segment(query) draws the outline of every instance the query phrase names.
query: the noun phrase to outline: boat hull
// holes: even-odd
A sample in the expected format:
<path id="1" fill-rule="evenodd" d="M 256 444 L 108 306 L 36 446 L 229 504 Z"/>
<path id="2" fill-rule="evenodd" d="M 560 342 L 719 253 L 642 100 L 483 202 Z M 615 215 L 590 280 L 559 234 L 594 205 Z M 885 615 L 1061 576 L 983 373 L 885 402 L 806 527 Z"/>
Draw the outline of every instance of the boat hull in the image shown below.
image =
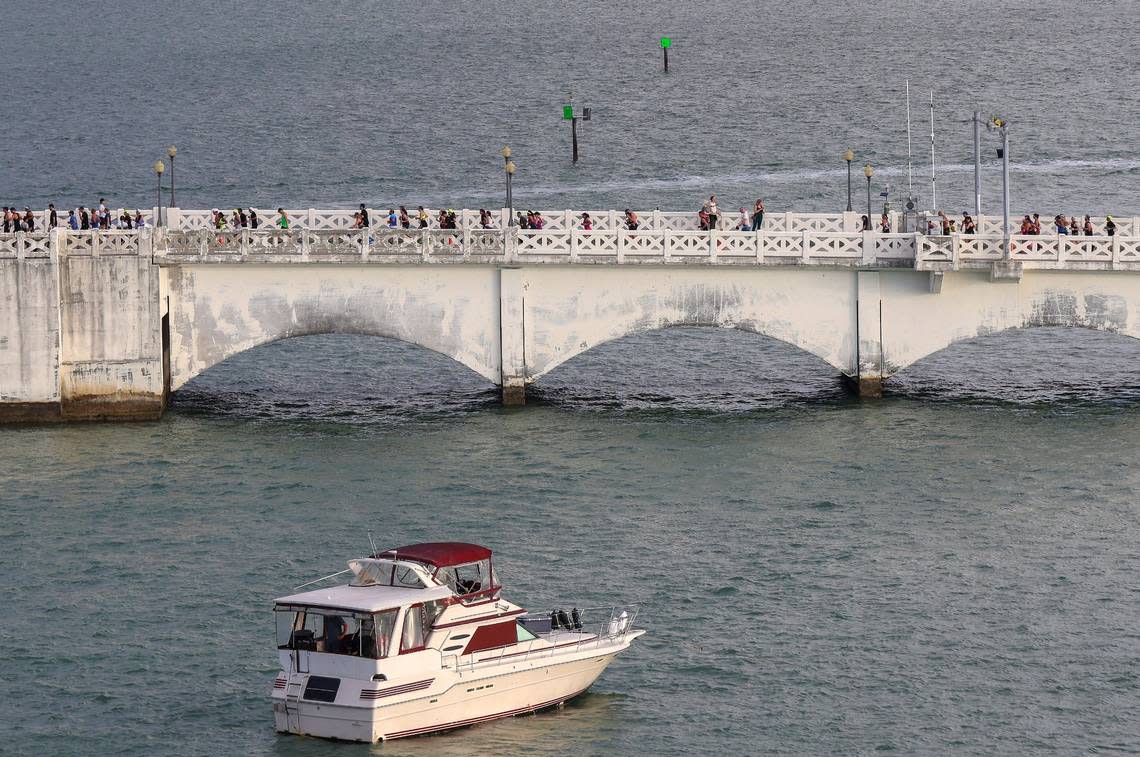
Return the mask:
<path id="1" fill-rule="evenodd" d="M 397 702 L 356 706 L 318 703 L 302 700 L 287 706 L 283 702 L 274 706 L 277 731 L 334 739 L 370 742 L 428 734 L 536 711 L 562 703 L 585 692 L 605 669 L 617 650 L 598 655 L 540 665 L 481 670 L 441 671 L 427 693 Z"/>

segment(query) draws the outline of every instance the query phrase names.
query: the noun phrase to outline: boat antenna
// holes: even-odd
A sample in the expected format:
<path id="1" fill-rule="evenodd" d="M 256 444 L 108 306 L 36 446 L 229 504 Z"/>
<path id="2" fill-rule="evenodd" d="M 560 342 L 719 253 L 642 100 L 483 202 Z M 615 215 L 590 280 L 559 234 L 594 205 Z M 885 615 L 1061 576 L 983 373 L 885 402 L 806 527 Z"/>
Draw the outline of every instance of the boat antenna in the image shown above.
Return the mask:
<path id="1" fill-rule="evenodd" d="M 302 584 L 294 587 L 293 590 L 297 590 L 343 574 L 346 573 L 351 572 L 352 568 L 349 568 Z"/>
<path id="2" fill-rule="evenodd" d="M 908 157 L 907 171 L 908 185 L 908 199 L 913 198 L 912 163 L 911 111 L 911 105 L 909 89 L 909 80 L 906 80 L 906 109 L 907 131 Z"/>
<path id="3" fill-rule="evenodd" d="M 371 550 L 371 555 L 377 554 L 377 551 L 375 543 L 373 539 L 372 530 L 368 529 L 367 533 Z"/>
<path id="4" fill-rule="evenodd" d="M 936 190 L 936 180 L 935 143 L 933 89 L 930 89 L 930 110 L 931 132 L 931 179 L 932 201 L 932 210 L 937 211 Z"/>

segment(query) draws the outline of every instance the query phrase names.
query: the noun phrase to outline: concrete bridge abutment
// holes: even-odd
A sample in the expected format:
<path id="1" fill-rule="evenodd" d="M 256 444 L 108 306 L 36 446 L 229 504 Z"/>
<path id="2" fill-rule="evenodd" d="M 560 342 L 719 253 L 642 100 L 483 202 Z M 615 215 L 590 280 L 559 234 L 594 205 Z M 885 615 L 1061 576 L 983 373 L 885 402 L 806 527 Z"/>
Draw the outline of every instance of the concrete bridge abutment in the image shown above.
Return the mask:
<path id="1" fill-rule="evenodd" d="M 0 259 L 0 422 L 39 422 L 85 420 L 148 420 L 160 418 L 166 404 L 157 269 L 147 256 L 59 256 L 54 249 L 49 254 Z"/>

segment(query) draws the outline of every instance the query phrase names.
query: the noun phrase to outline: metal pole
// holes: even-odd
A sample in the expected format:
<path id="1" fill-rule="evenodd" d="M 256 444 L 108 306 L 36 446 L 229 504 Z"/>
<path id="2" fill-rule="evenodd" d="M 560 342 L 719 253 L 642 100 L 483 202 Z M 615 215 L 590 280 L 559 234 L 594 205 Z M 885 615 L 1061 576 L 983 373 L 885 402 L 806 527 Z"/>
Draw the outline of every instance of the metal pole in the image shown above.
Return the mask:
<path id="1" fill-rule="evenodd" d="M 867 178 L 867 224 L 869 228 L 872 222 L 871 205 L 871 178 L 869 175 Z"/>
<path id="2" fill-rule="evenodd" d="M 513 207 L 512 188 L 512 174 L 507 171 L 507 190 L 508 226 L 513 227 L 515 224 Z"/>
<path id="3" fill-rule="evenodd" d="M 664 72 L 668 74 L 669 68 L 668 47 L 663 47 L 664 63 Z"/>
<path id="4" fill-rule="evenodd" d="M 1009 142 L 1007 128 L 1001 128 L 1002 147 L 1003 195 L 1003 232 L 1004 244 L 1003 257 L 1008 258 L 1010 254 L 1010 200 L 1009 177 Z"/>
<path id="5" fill-rule="evenodd" d="M 847 201 L 846 212 L 852 212 L 852 185 L 851 164 L 851 160 L 847 161 Z"/>
<path id="6" fill-rule="evenodd" d="M 935 126 L 934 115 L 933 92 L 931 89 L 929 102 L 930 116 L 930 126 L 931 158 L 932 210 L 937 212 L 938 208 L 936 198 L 935 138 Z"/>
<path id="7" fill-rule="evenodd" d="M 911 124 L 911 103 L 909 91 L 909 79 L 906 82 L 906 105 L 908 156 L 907 172 L 908 182 L 908 199 L 914 199 L 912 175 L 912 147 Z"/>
<path id="8" fill-rule="evenodd" d="M 980 143 L 981 135 L 981 124 L 980 113 L 974 110 L 973 119 L 974 143 L 974 178 L 975 200 L 975 218 L 980 224 L 981 214 L 981 147 Z"/>
<path id="9" fill-rule="evenodd" d="M 157 206 L 159 217 L 156 221 L 156 225 L 161 225 L 162 217 L 162 209 L 163 205 L 162 196 L 162 174 L 156 172 L 157 178 L 157 191 L 158 201 Z"/>
<path id="10" fill-rule="evenodd" d="M 170 157 L 171 183 L 170 206 L 173 207 L 177 207 L 175 197 L 175 176 L 174 171 L 175 165 L 175 158 L 172 154 Z"/>
<path id="11" fill-rule="evenodd" d="M 578 118 L 575 116 L 571 119 L 572 125 L 572 137 L 573 161 L 574 163 L 578 162 L 579 157 L 577 129 L 576 128 Z"/>

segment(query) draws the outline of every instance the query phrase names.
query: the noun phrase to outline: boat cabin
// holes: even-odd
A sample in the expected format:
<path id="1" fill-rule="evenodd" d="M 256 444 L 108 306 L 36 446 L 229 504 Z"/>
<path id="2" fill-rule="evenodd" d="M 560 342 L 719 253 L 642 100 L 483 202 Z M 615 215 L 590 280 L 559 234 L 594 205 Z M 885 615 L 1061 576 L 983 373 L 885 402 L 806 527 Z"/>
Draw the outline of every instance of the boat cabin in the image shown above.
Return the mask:
<path id="1" fill-rule="evenodd" d="M 450 605 L 469 607 L 496 601 L 501 590 L 493 571 L 490 549 L 471 544 L 448 542 L 410 545 L 348 562 L 354 578 L 346 585 L 309 591 L 276 599 L 275 606 L 278 649 L 294 658 L 294 669 L 302 669 L 299 651 L 376 660 L 396 657 L 425 649 L 435 622 Z"/>

